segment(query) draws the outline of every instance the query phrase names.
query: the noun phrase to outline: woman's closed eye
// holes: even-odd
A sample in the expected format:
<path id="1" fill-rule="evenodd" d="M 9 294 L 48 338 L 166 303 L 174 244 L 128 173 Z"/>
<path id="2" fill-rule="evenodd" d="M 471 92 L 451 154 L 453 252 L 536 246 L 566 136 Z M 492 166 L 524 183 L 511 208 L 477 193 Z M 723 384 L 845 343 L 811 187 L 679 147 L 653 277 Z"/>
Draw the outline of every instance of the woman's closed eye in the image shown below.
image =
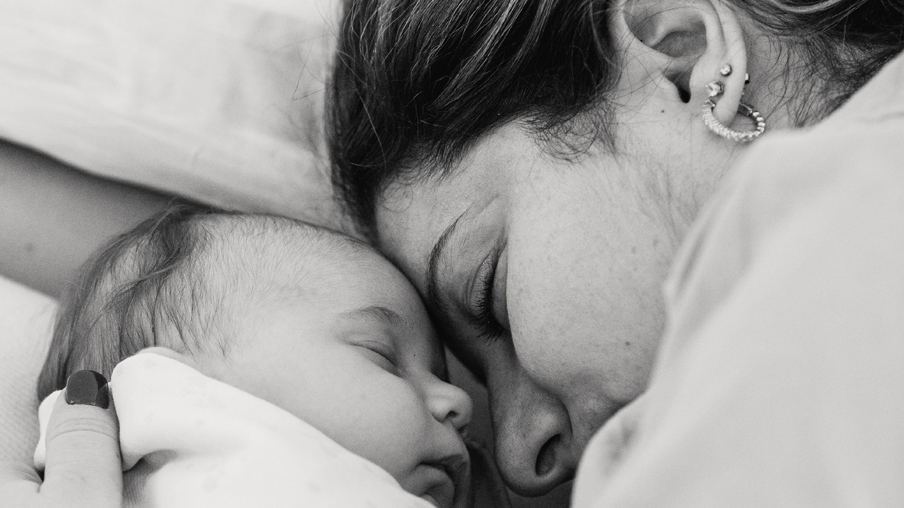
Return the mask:
<path id="1" fill-rule="evenodd" d="M 503 249 L 495 248 L 480 265 L 475 276 L 477 282 L 472 287 L 471 301 L 469 307 L 480 337 L 488 343 L 493 343 L 506 335 L 508 331 L 497 316 L 496 308 L 504 307 L 504 303 L 500 306 L 497 285 L 501 282 L 497 276 L 500 258 Z M 503 282 L 500 286 L 504 286 Z"/>

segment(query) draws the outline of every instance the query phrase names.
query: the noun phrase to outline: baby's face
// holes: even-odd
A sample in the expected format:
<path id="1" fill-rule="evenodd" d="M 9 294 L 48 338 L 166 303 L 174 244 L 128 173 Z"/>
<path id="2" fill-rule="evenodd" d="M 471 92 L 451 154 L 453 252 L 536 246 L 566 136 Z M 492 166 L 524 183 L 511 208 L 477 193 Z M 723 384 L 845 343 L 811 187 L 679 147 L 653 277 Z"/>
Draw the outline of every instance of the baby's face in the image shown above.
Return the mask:
<path id="1" fill-rule="evenodd" d="M 317 275 L 297 287 L 283 288 L 271 303 L 240 310 L 249 316 L 239 316 L 234 345 L 218 378 L 271 402 L 297 415 L 354 453 L 372 461 L 393 475 L 405 490 L 444 508 L 461 505 L 467 489 L 468 457 L 459 432 L 470 422 L 472 408 L 470 398 L 460 389 L 444 381 L 446 370 L 442 349 L 421 302 L 411 284 L 389 262 L 372 252 L 351 254 L 334 252 L 331 259 L 318 259 Z"/>

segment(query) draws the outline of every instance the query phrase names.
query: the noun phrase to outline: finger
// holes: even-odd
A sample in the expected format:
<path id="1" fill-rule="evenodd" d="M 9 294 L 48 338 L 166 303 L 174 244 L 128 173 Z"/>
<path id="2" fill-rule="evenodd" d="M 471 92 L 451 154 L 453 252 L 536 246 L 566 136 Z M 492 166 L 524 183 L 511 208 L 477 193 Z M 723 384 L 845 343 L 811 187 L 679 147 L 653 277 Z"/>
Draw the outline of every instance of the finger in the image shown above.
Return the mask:
<path id="1" fill-rule="evenodd" d="M 122 497 L 122 476 L 117 423 L 106 381 L 103 376 L 92 371 L 80 371 L 70 375 L 65 393 L 57 400 L 49 421 L 46 438 L 47 460 L 42 494 L 65 501 L 67 506 L 99 508 L 120 507 Z"/>

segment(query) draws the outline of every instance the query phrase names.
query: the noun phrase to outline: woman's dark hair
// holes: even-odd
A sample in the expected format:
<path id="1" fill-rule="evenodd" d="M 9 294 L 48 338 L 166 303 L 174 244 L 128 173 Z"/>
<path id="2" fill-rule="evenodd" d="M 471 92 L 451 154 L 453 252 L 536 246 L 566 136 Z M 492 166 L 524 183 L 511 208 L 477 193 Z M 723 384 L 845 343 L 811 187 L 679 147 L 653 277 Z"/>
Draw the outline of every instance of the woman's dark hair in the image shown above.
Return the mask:
<path id="1" fill-rule="evenodd" d="M 604 18 L 609 0 L 345 0 L 332 80 L 328 92 L 328 140 L 335 192 L 364 233 L 374 239 L 376 201 L 390 182 L 421 177 L 428 172 L 446 171 L 474 142 L 497 126 L 515 120 L 521 121 L 546 149 L 558 154 L 586 147 L 588 142 L 608 141 L 604 95 L 619 72 Z M 808 69 L 838 85 L 830 99 L 830 108 L 838 105 L 903 48 L 904 8 L 899 0 L 736 0 L 735 5 L 787 43 L 802 50 Z"/>
<path id="2" fill-rule="evenodd" d="M 515 119 L 524 120 L 538 133 L 551 132 L 586 109 L 601 93 L 611 77 L 607 37 L 602 31 L 604 2 L 582 1 L 488 0 L 354 0 L 345 2 L 328 102 L 328 136 L 336 189 L 365 234 L 372 233 L 375 200 L 388 180 L 399 176 L 402 168 L 424 165 L 439 168 L 448 167 L 479 137 L 495 127 Z"/>
<path id="3" fill-rule="evenodd" d="M 809 79 L 805 82 L 789 84 L 790 93 L 802 94 L 819 93 L 826 99 L 825 110 L 815 112 L 818 117 L 833 111 L 869 80 L 882 66 L 904 50 L 904 2 L 895 0 L 735 0 L 736 4 L 770 32 L 797 50 L 803 61 L 807 75 L 822 79 Z M 811 116 L 807 110 L 798 112 L 799 123 Z M 827 90 L 815 88 L 820 83 L 829 83 L 831 88 Z"/>

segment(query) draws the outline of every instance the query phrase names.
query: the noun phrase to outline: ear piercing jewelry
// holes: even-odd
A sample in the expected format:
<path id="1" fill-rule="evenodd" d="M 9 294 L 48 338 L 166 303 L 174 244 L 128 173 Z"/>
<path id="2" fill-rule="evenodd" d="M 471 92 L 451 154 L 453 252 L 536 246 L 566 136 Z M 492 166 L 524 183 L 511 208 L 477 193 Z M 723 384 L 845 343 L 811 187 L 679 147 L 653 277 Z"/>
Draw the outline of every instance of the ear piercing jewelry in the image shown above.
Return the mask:
<path id="1" fill-rule="evenodd" d="M 748 143 L 756 139 L 765 132 L 766 124 L 764 117 L 750 105 L 740 102 L 738 109 L 739 113 L 752 119 L 755 124 L 755 129 L 748 131 L 738 131 L 730 128 L 721 123 L 713 114 L 717 98 L 724 93 L 724 84 L 720 81 L 714 81 L 707 84 L 708 97 L 703 106 L 703 121 L 707 128 L 717 135 L 735 142 Z M 720 69 L 719 74 L 724 77 L 730 76 L 733 70 L 730 64 L 725 64 Z M 749 81 L 749 75 L 745 73 L 745 88 Z"/>

